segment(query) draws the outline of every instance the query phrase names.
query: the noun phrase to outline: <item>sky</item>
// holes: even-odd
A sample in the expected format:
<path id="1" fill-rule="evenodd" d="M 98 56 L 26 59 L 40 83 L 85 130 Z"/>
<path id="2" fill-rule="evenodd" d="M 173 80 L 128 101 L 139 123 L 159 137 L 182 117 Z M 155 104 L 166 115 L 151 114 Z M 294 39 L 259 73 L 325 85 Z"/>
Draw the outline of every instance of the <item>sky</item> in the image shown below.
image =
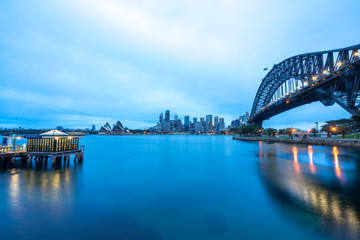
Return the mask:
<path id="1" fill-rule="evenodd" d="M 346 47 L 360 43 L 359 18 L 360 0 L 337 0 L 307 0 L 299 1 L 277 0 L 270 1 L 262 0 L 243 1 L 221 0 L 174 0 L 170 1 L 154 0 L 117 1 L 113 0 L 52 0 L 12 1 L 0 0 L 0 127 L 49 128 L 60 126 L 67 128 L 85 128 L 95 124 L 98 129 L 107 122 L 111 124 L 119 120 L 128 128 L 146 128 L 155 125 L 161 112 L 169 109 L 172 117 L 176 113 L 182 120 L 185 115 L 198 118 L 210 114 L 224 117 L 226 125 L 251 109 L 256 92 L 266 74 L 263 69 L 297 54 Z M 297 127 L 306 129 L 314 126 L 316 121 L 322 123 L 326 121 L 351 116 L 337 105 L 326 107 L 319 103 L 313 103 L 280 114 L 263 123 L 263 127 Z"/>

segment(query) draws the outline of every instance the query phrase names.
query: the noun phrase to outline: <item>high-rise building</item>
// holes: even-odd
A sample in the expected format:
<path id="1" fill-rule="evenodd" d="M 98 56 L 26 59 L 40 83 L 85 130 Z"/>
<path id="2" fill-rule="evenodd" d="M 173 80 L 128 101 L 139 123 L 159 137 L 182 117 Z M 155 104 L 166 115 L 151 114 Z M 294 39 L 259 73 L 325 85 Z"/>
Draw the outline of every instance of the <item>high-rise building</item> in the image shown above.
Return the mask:
<path id="1" fill-rule="evenodd" d="M 95 124 L 93 124 L 91 130 L 91 131 L 95 131 L 96 129 Z"/>
<path id="2" fill-rule="evenodd" d="M 249 113 L 247 112 L 246 111 L 245 117 L 245 121 L 248 121 L 249 117 Z"/>
<path id="3" fill-rule="evenodd" d="M 225 129 L 225 125 L 224 118 L 220 118 L 219 126 L 219 130 L 224 130 Z"/>
<path id="4" fill-rule="evenodd" d="M 214 116 L 214 129 L 215 131 L 219 131 L 219 117 L 218 116 Z"/>
<path id="5" fill-rule="evenodd" d="M 166 110 L 165 114 L 164 129 L 164 133 L 170 133 L 171 129 L 170 122 L 170 111 L 168 110 Z"/>
<path id="6" fill-rule="evenodd" d="M 202 127 L 201 122 L 195 122 L 194 125 L 194 133 L 197 134 L 202 132 Z"/>
<path id="7" fill-rule="evenodd" d="M 211 113 L 210 115 L 206 115 L 206 123 L 205 128 L 206 132 L 208 132 L 212 131 L 212 123 L 213 121 Z"/>
<path id="8" fill-rule="evenodd" d="M 174 121 L 177 121 L 178 119 L 178 115 L 176 113 L 174 116 Z"/>
<path id="9" fill-rule="evenodd" d="M 185 116 L 184 119 L 184 131 L 187 132 L 190 130 L 190 116 Z"/>
<path id="10" fill-rule="evenodd" d="M 193 118 L 193 123 L 196 123 L 197 122 L 197 118 Z"/>

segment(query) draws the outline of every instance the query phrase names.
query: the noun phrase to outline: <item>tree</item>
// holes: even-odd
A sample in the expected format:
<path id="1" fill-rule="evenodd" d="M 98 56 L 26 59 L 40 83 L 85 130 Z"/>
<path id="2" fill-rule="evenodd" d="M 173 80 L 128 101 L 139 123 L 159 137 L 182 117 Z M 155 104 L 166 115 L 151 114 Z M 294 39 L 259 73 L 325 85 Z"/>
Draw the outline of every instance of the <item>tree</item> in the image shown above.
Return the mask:
<path id="1" fill-rule="evenodd" d="M 338 126 L 337 127 L 337 131 L 341 134 L 344 139 L 345 135 L 346 134 L 351 133 L 351 129 L 350 126 L 349 126 L 346 124 L 342 124 Z"/>
<path id="2" fill-rule="evenodd" d="M 327 123 L 328 124 L 326 124 L 322 126 L 321 125 L 321 130 L 319 131 L 324 132 L 326 132 L 327 133 L 327 137 L 330 137 L 331 132 L 331 128 L 334 127 L 334 126 Z"/>
<path id="3" fill-rule="evenodd" d="M 274 136 L 275 136 L 275 135 L 277 131 L 276 129 L 272 128 L 266 128 L 264 131 L 266 135 L 271 136 L 269 137 Z"/>
<path id="4" fill-rule="evenodd" d="M 285 129 L 280 129 L 279 132 L 280 135 L 287 135 L 291 136 L 292 132 L 292 129 L 294 128 L 287 128 Z"/>
<path id="5" fill-rule="evenodd" d="M 317 132 L 318 133 L 319 132 L 315 129 L 317 128 L 312 128 L 311 130 L 311 134 L 312 132 L 315 137 Z"/>
<path id="6" fill-rule="evenodd" d="M 240 134 L 241 135 L 255 135 L 259 134 L 259 130 L 260 130 L 259 126 L 258 126 L 254 124 L 251 124 L 247 125 L 240 127 L 236 129 L 236 133 Z"/>

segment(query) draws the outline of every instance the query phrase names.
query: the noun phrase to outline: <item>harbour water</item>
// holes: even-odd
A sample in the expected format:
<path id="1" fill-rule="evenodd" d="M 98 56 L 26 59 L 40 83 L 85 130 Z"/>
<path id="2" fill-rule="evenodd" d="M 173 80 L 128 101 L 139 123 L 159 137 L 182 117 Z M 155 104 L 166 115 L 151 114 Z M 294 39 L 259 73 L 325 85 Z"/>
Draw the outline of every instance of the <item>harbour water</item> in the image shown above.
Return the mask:
<path id="1" fill-rule="evenodd" d="M 0 225 L 1 239 L 121 239 L 140 240 L 256 239 L 360 239 L 360 151 L 352 148 L 297 145 L 275 143 L 234 141 L 230 136 L 85 136 L 80 142 L 86 146 L 83 164 L 75 164 L 71 162 L 70 166 L 42 166 L 22 167 L 18 165 L 13 168 L 0 166 Z"/>

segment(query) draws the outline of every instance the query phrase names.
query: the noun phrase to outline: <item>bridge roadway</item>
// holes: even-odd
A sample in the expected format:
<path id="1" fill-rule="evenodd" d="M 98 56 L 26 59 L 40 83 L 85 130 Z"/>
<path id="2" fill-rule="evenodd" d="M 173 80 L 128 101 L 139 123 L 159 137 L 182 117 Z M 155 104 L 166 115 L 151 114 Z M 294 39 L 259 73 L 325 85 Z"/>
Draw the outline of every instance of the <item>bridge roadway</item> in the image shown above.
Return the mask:
<path id="1" fill-rule="evenodd" d="M 249 123 L 254 123 L 261 126 L 263 121 L 278 114 L 303 105 L 318 101 L 321 101 L 326 107 L 336 103 L 353 115 L 359 114 L 360 98 L 360 88 L 359 84 L 360 80 L 360 60 L 359 53 L 360 45 L 356 45 L 348 48 L 322 52 L 300 55 L 290 58 L 275 66 L 262 81 L 254 101 Z M 336 62 L 333 61 L 335 53 L 337 56 Z M 322 60 L 326 57 L 326 61 Z"/>

